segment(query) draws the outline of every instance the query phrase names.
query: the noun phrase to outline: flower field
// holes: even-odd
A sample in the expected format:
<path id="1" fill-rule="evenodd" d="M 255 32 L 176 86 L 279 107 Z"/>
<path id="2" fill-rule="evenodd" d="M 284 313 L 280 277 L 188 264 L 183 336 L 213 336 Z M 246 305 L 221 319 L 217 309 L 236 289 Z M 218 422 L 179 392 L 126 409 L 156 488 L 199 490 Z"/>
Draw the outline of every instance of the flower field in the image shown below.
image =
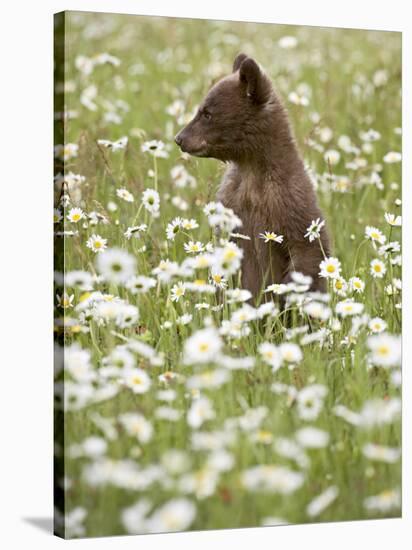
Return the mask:
<path id="1" fill-rule="evenodd" d="M 64 119 L 64 137 L 55 145 L 54 212 L 55 245 L 56 531 L 69 538 L 396 517 L 401 513 L 401 54 L 400 33 L 68 12 L 65 17 L 65 72 L 56 79 L 56 121 Z M 318 275 L 327 279 L 328 294 L 310 293 L 308 277 L 296 272 L 291 283 L 267 286 L 256 304 L 240 285 L 243 233 L 240 219 L 214 199 L 225 165 L 213 159 L 197 159 L 179 151 L 173 136 L 190 120 L 212 83 L 230 72 L 234 57 L 242 50 L 263 66 L 284 102 L 325 217 L 312 222 L 304 238 L 315 244 L 325 219 L 332 238 L 332 255 L 321 262 Z M 258 237 L 269 247 L 280 246 L 284 238 L 269 227 Z"/>

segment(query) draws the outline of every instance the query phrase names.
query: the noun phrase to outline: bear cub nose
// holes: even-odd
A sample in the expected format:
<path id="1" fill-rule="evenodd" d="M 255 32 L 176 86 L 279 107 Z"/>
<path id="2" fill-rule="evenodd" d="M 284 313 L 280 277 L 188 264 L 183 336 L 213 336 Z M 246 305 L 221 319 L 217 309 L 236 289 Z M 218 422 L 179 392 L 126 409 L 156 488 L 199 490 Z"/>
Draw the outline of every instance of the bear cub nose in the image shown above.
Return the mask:
<path id="1" fill-rule="evenodd" d="M 180 137 L 180 133 L 176 135 L 174 139 L 175 139 L 176 144 L 179 146 L 181 146 L 182 142 L 182 138 Z"/>

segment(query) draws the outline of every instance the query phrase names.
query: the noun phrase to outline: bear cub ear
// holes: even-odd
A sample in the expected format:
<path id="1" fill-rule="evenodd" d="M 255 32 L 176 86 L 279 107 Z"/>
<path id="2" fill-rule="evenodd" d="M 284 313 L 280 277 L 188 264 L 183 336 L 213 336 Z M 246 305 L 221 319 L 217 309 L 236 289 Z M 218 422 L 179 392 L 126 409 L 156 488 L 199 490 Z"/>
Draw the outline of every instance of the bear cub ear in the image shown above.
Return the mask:
<path id="1" fill-rule="evenodd" d="M 236 72 L 240 67 L 242 63 L 247 57 L 247 55 L 243 53 L 239 53 L 236 57 L 233 64 L 233 72 Z"/>
<path id="2" fill-rule="evenodd" d="M 240 63 L 239 68 L 239 76 L 241 84 L 245 86 L 247 96 L 254 102 L 258 104 L 262 104 L 269 100 L 271 89 L 270 81 L 262 72 L 255 60 L 252 59 L 245 56 Z M 239 54 L 235 61 L 245 54 Z"/>

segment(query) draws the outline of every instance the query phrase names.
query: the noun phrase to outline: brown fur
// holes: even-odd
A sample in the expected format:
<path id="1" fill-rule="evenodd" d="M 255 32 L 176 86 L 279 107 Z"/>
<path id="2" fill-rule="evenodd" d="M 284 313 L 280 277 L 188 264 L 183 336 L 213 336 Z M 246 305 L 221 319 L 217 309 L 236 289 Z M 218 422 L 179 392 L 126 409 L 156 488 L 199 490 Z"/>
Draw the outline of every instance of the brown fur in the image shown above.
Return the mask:
<path id="1" fill-rule="evenodd" d="M 312 220 L 322 216 L 312 184 L 306 172 L 292 133 L 287 113 L 266 75 L 262 72 L 256 62 L 240 53 L 235 60 L 232 73 L 214 85 L 200 106 L 197 115 L 175 138 L 182 150 L 196 156 L 216 158 L 230 163 L 218 190 L 217 199 L 237 214 L 243 222 L 241 232 L 250 237 L 250 241 L 238 240 L 244 251 L 242 266 L 242 286 L 250 290 L 255 297 L 270 283 L 290 282 L 291 271 L 298 271 L 313 278 L 312 290 L 325 291 L 325 281 L 318 276 L 320 263 L 323 257 L 318 241 L 310 242 L 303 236 Z M 283 244 L 266 243 L 258 236 L 265 231 L 273 231 L 284 236 Z M 329 256 L 329 240 L 324 227 L 321 231 L 321 241 L 325 253 Z"/>

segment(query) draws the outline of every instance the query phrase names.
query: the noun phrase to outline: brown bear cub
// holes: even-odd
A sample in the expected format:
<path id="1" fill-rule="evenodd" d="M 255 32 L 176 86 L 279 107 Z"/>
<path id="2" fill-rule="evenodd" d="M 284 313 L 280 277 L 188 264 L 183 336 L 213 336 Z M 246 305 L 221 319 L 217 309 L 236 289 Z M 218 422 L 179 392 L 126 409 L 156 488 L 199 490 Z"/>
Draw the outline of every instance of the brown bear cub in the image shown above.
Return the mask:
<path id="1" fill-rule="evenodd" d="M 243 223 L 241 230 L 250 240 L 238 239 L 244 253 L 242 267 L 242 286 L 250 290 L 255 298 L 269 284 L 290 282 L 292 272 L 296 271 L 312 277 L 311 290 L 326 291 L 325 280 L 319 277 L 319 265 L 324 257 L 318 240 L 311 242 L 304 236 L 311 221 L 322 217 L 311 180 L 307 174 L 292 133 L 287 114 L 269 79 L 261 70 L 256 62 L 244 54 L 239 54 L 234 61 L 233 72 L 213 86 L 201 104 L 195 117 L 174 139 L 184 152 L 201 157 L 212 157 L 229 163 L 217 194 L 217 199 L 233 210 Z M 283 243 L 270 242 L 266 243 L 258 236 L 266 230 L 283 236 Z M 321 242 L 325 254 L 329 256 L 329 240 L 324 226 L 321 230 Z"/>

